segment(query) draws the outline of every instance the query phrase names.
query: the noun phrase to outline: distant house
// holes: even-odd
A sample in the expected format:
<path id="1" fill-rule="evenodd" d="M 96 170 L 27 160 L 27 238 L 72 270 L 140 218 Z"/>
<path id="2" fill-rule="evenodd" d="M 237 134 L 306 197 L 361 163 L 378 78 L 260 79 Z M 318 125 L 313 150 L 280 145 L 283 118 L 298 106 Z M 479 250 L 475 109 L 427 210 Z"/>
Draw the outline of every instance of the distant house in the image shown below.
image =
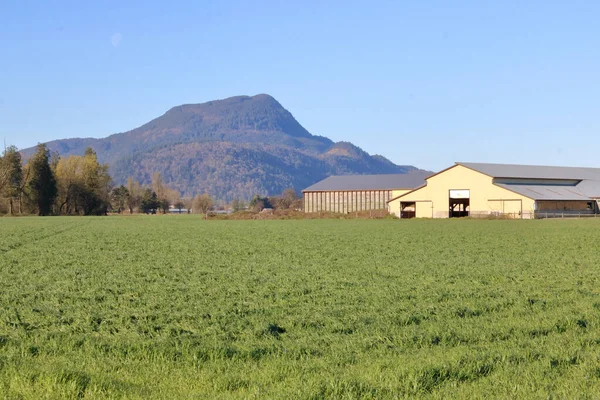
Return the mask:
<path id="1" fill-rule="evenodd" d="M 357 175 L 331 176 L 303 190 L 304 209 L 305 213 L 322 212 L 348 213 L 353 212 L 375 210 L 386 210 L 388 201 L 424 184 L 427 176 L 432 173 L 424 171 L 415 171 L 405 174 Z"/>

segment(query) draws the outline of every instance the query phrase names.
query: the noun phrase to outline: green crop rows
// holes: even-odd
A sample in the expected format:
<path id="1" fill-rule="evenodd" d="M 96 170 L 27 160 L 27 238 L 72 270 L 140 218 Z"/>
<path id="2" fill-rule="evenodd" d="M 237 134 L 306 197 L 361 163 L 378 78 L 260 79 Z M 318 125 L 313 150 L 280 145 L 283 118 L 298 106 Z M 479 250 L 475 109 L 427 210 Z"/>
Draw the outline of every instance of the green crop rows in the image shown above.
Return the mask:
<path id="1" fill-rule="evenodd" d="M 0 219 L 0 396 L 7 398 L 348 398 L 399 398 L 403 397 L 460 398 L 594 398 L 600 391 L 600 221 L 479 221 L 475 220 L 409 221 L 302 220 L 298 221 L 205 221 L 197 217 L 146 217 Z"/>

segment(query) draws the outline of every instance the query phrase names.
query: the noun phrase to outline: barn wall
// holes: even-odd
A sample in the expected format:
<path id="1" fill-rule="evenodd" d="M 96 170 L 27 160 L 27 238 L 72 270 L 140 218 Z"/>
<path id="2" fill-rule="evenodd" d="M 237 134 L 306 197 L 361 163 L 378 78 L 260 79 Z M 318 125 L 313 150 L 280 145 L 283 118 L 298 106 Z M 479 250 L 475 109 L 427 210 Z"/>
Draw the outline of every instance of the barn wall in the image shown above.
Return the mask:
<path id="1" fill-rule="evenodd" d="M 588 201 L 556 201 L 545 200 L 537 202 L 537 210 L 540 211 L 588 211 Z"/>
<path id="2" fill-rule="evenodd" d="M 418 218 L 432 218 L 433 213 L 432 202 L 428 201 L 424 201 L 422 202 L 417 202 L 415 203 L 416 209 L 416 213 L 415 217 Z"/>
<path id="3" fill-rule="evenodd" d="M 533 200 L 500 187 L 493 184 L 493 178 L 460 165 L 457 165 L 427 179 L 427 185 L 390 202 L 389 206 L 390 210 L 399 210 L 401 202 L 431 202 L 431 218 L 447 218 L 449 214 L 449 191 L 455 189 L 468 189 L 470 193 L 470 203 L 469 210 L 471 215 L 485 215 L 500 211 L 501 206 L 504 212 L 517 213 L 521 212 L 526 215 L 532 215 L 534 210 L 534 204 Z M 419 212 L 419 208 L 417 205 L 417 214 L 424 215 Z"/>
<path id="4" fill-rule="evenodd" d="M 387 203 L 393 196 L 393 192 L 407 192 L 408 190 L 401 191 L 383 190 L 368 190 L 363 191 L 333 191 L 303 192 L 304 202 L 304 210 L 306 213 L 323 212 L 346 213 L 374 210 L 383 210 L 387 209 Z"/>
<path id="5" fill-rule="evenodd" d="M 385 203 L 387 203 L 388 212 L 389 212 L 399 217 L 400 215 L 400 202 L 396 202 L 396 201 L 388 203 L 387 202 L 395 198 L 410 192 L 410 190 L 408 189 L 397 189 L 399 190 L 395 190 L 391 191 L 390 195 L 391 197 L 385 199 Z"/>

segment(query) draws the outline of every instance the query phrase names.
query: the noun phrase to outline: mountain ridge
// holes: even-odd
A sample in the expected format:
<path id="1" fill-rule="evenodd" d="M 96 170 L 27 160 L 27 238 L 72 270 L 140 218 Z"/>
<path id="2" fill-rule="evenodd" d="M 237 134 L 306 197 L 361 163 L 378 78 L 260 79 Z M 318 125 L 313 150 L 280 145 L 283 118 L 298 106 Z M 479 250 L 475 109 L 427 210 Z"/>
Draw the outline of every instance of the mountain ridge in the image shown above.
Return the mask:
<path id="1" fill-rule="evenodd" d="M 162 115 L 132 130 L 113 134 L 105 138 L 76 138 L 56 140 L 47 143 L 50 150 L 64 156 L 82 154 L 88 146 L 94 148 L 100 161 L 108 164 L 115 183 L 122 184 L 130 175 L 143 183 L 149 183 L 154 172 L 160 172 L 168 184 L 186 196 L 207 192 L 216 199 L 230 201 L 235 198 L 248 199 L 254 194 L 271 195 L 279 193 L 290 186 L 299 191 L 330 175 L 389 173 L 406 173 L 418 169 L 412 166 L 397 165 L 381 155 L 371 155 L 349 142 L 334 142 L 328 138 L 311 134 L 272 96 L 265 94 L 253 96 L 238 96 L 196 104 L 184 104 L 170 108 Z M 30 155 L 33 149 L 24 149 L 24 156 Z"/>

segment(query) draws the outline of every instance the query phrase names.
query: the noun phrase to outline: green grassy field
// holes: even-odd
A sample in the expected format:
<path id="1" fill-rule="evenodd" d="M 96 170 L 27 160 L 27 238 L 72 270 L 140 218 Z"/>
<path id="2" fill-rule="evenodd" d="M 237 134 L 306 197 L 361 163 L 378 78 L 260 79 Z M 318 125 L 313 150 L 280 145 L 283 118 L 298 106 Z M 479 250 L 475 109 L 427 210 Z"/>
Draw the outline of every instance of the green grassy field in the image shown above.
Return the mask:
<path id="1" fill-rule="evenodd" d="M 595 398 L 600 391 L 600 221 L 485 221 L 481 220 L 397 221 L 316 220 L 306 221 L 205 221 L 191 216 L 165 217 L 144 217 L 0 219 L 0 396 L 7 398 L 388 398 L 407 397 Z"/>

